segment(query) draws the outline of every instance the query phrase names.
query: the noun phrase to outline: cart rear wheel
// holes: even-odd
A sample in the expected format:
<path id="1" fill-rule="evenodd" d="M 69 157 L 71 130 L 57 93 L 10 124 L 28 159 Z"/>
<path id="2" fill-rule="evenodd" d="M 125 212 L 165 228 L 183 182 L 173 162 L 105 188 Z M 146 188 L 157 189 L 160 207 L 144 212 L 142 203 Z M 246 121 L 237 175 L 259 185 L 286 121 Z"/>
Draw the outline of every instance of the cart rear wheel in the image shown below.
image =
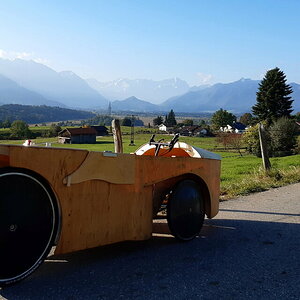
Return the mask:
<path id="1" fill-rule="evenodd" d="M 169 228 L 171 232 L 177 239 L 185 241 L 190 240 L 196 237 L 199 233 L 202 227 L 204 218 L 204 203 L 202 195 L 199 187 L 195 181 L 191 180 L 184 180 L 177 184 L 171 194 L 168 202 L 167 211 L 167 217 Z"/>
<path id="2" fill-rule="evenodd" d="M 0 239 L 0 286 L 11 284 L 23 279 L 33 272 L 43 261 L 48 254 L 52 246 L 56 231 L 56 207 L 54 203 L 54 198 L 51 191 L 43 181 L 37 177 L 16 169 L 17 170 L 4 170 L 0 171 Z"/>

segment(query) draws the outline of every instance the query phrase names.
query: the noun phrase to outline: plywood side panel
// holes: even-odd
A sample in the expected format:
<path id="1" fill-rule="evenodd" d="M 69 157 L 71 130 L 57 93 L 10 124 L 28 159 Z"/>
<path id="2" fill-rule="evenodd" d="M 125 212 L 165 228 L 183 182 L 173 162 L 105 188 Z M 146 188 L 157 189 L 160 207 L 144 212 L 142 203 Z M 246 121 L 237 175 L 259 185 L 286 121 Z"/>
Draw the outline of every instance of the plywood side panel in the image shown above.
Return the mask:
<path id="1" fill-rule="evenodd" d="M 204 163 L 205 163 L 205 167 L 204 169 L 194 170 L 194 172 L 193 173 L 202 178 L 205 182 L 207 184 L 210 196 L 210 210 L 206 212 L 209 218 L 213 218 L 218 213 L 219 209 L 219 205 L 220 185 L 220 173 L 221 161 L 219 160 L 211 160 L 207 159 Z"/>
<path id="2" fill-rule="evenodd" d="M 9 155 L 9 147 L 7 146 L 0 145 L 0 155 Z"/>
<path id="3" fill-rule="evenodd" d="M 211 201 L 211 207 L 209 212 L 207 213 L 208 217 L 212 217 L 217 214 L 219 207 L 220 178 L 220 160 L 189 158 L 182 158 L 178 157 L 172 158 L 168 158 L 145 156 L 138 156 L 137 159 L 139 167 L 139 177 L 143 178 L 145 186 L 151 185 L 164 180 L 184 174 L 194 174 L 203 179 L 207 185 L 209 190 Z"/>
<path id="4" fill-rule="evenodd" d="M 118 154 L 114 153 L 109 155 L 108 157 L 106 153 L 94 152 L 89 152 L 85 160 L 79 168 L 73 173 L 69 175 L 66 179 L 66 183 L 70 184 L 74 184 L 86 181 L 95 179 L 102 180 L 112 183 L 119 184 L 133 184 L 135 180 L 135 155 L 123 154 Z"/>
<path id="5" fill-rule="evenodd" d="M 67 200 L 62 203 L 62 208 L 64 221 L 64 225 L 60 241 L 56 249 L 56 253 L 64 253 L 118 242 L 128 240 L 143 240 L 151 237 L 152 205 L 151 192 L 144 191 L 144 193 L 137 191 L 133 185 L 117 185 L 97 180 L 95 180 L 73 185 L 65 190 L 64 198 Z"/>
<path id="6" fill-rule="evenodd" d="M 0 144 L 0 168 L 9 166 L 9 148 L 6 146 L 1 146 Z"/>
<path id="7" fill-rule="evenodd" d="M 10 150 L 11 166 L 24 168 L 32 170 L 38 173 L 47 179 L 59 199 L 60 203 L 62 218 L 62 230 L 60 239 L 56 249 L 56 253 L 64 253 L 108 244 L 126 240 L 143 240 L 151 237 L 152 228 L 152 186 L 144 188 L 140 179 L 135 185 L 125 185 L 113 184 L 98 180 L 91 180 L 77 184 L 72 185 L 68 187 L 63 183 L 63 179 L 68 175 L 78 169 L 87 156 L 87 151 L 66 150 L 30 147 L 30 148 L 12 146 Z M 126 164 L 123 164 L 122 176 L 126 176 Z M 111 161 L 110 157 L 103 158 Z"/>
<path id="8" fill-rule="evenodd" d="M 208 161 L 214 162 L 214 160 L 200 159 L 185 157 L 184 158 L 178 157 L 173 158 L 163 157 L 141 156 L 136 156 L 140 166 L 139 168 L 140 175 L 143 179 L 145 185 L 149 185 L 174 177 L 184 174 L 189 173 L 193 173 L 194 169 L 204 173 L 209 172 L 209 166 Z"/>
<path id="9" fill-rule="evenodd" d="M 61 186 L 64 177 L 73 172 L 80 166 L 85 159 L 89 151 L 82 150 L 62 149 L 35 147 L 9 146 L 10 152 L 10 165 L 13 167 L 17 167 L 26 168 L 34 171 L 38 173 L 48 180 L 51 185 L 55 186 L 58 181 Z"/>

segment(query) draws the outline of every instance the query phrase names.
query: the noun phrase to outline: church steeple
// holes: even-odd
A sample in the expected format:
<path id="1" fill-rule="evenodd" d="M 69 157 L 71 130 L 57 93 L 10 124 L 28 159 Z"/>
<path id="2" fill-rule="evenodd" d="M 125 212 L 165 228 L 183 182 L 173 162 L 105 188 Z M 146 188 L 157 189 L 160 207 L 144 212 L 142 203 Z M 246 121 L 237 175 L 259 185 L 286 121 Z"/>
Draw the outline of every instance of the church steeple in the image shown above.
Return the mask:
<path id="1" fill-rule="evenodd" d="M 109 102 L 108 111 L 108 116 L 111 116 L 111 102 Z"/>

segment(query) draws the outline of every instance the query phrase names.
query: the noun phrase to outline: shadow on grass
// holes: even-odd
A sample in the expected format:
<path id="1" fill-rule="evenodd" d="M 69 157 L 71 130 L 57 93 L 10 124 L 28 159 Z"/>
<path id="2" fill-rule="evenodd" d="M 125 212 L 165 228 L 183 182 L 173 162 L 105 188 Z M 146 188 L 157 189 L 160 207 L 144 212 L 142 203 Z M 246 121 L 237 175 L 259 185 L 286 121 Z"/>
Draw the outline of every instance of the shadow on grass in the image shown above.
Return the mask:
<path id="1" fill-rule="evenodd" d="M 269 222 L 238 220 L 215 219 L 206 221 L 200 236 L 192 241 L 183 243 L 177 241 L 171 236 L 157 236 L 148 241 L 136 242 L 126 242 L 77 252 L 69 254 L 49 257 L 42 267 L 24 281 L 0 291 L 0 295 L 8 299 L 52 299 L 56 298 L 65 299 L 116 299 L 120 298 L 129 299 L 171 299 L 176 295 L 175 299 L 196 299 L 200 297 L 211 299 L 217 297 L 225 299 L 247 298 L 274 299 L 280 295 L 284 298 L 295 299 L 299 296 L 300 272 L 299 250 L 300 246 L 300 224 L 292 223 Z"/>

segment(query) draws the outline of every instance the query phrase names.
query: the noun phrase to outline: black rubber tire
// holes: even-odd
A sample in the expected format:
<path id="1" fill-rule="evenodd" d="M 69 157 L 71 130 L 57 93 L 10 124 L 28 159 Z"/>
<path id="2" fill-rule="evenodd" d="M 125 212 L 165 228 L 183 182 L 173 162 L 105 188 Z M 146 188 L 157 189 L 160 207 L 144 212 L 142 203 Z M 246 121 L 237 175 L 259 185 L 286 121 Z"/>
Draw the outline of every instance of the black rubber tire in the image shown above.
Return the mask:
<path id="1" fill-rule="evenodd" d="M 41 177 L 28 171 L 17 169 L 2 169 L 0 172 L 0 260 L 0 286 L 6 286 L 17 282 L 27 277 L 40 266 L 49 253 L 54 243 L 58 224 L 57 220 L 58 216 L 56 200 L 51 190 L 46 182 Z"/>
<path id="2" fill-rule="evenodd" d="M 202 227 L 204 219 L 205 214 L 203 197 L 202 197 L 200 189 L 196 182 L 192 180 L 183 180 L 177 184 L 171 192 L 167 207 L 167 215 L 168 225 L 171 232 L 178 240 L 184 241 L 188 241 L 194 239 L 199 233 Z"/>

